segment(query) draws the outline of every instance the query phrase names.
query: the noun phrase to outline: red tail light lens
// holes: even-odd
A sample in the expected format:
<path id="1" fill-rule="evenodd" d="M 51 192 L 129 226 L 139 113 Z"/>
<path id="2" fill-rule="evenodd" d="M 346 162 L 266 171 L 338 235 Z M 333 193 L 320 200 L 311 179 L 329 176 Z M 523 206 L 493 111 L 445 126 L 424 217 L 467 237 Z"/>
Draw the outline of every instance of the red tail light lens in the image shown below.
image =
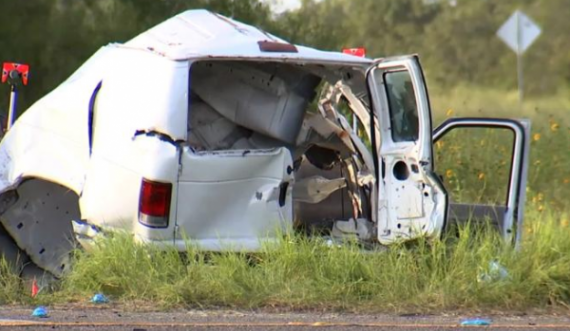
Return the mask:
<path id="1" fill-rule="evenodd" d="M 139 221 L 140 223 L 150 227 L 161 228 L 168 227 L 168 220 L 170 212 L 172 189 L 172 184 L 156 182 L 145 179 L 143 179 L 141 185 L 139 207 Z"/>

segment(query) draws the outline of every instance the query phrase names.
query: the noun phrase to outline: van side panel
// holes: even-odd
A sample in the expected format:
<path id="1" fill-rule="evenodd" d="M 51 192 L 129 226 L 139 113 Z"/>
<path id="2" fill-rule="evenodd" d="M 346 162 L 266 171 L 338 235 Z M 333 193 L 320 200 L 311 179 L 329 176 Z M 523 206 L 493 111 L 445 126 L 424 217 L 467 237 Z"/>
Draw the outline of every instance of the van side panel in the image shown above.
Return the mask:
<path id="1" fill-rule="evenodd" d="M 130 50 L 121 50 L 111 68 L 107 69 L 108 74 L 102 79 L 102 86 L 96 98 L 93 117 L 93 147 L 84 190 L 80 201 L 82 217 L 93 224 L 134 231 L 142 226 L 137 223 L 140 187 L 142 178 L 176 185 L 178 168 L 178 153 L 176 142 L 186 140 L 188 73 L 188 63 L 169 60 L 149 53 Z M 159 230 L 140 228 L 144 237 L 154 236 L 158 239 L 172 239 L 175 214 L 172 214 L 169 228 Z"/>

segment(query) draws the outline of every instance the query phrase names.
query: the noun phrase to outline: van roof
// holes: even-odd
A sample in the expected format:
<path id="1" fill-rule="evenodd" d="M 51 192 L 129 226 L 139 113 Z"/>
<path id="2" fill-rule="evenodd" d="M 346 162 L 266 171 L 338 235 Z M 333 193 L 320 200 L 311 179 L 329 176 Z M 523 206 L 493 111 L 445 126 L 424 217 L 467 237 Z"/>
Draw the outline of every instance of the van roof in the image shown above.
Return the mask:
<path id="1" fill-rule="evenodd" d="M 323 51 L 308 47 L 295 45 L 297 52 L 277 51 L 262 51 L 259 42 L 279 43 L 277 46 L 290 45 L 287 41 L 254 27 L 206 10 L 189 10 L 171 18 L 146 31 L 119 47 L 135 48 L 150 51 L 173 60 L 185 60 L 205 58 L 241 58 L 275 60 L 296 62 L 300 61 L 344 64 L 361 66 L 371 64 L 371 59 L 358 57 L 337 52 Z"/>

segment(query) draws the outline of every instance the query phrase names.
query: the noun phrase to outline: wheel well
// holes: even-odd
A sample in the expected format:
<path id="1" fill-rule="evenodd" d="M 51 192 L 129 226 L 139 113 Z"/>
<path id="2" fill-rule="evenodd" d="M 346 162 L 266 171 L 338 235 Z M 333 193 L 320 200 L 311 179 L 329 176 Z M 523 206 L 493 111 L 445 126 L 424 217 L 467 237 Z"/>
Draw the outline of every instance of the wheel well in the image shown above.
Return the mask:
<path id="1" fill-rule="evenodd" d="M 0 217 L 5 229 L 17 244 L 19 248 L 27 253 L 32 261 L 41 268 L 57 276 L 61 276 L 69 267 L 69 254 L 75 246 L 75 240 L 71 220 L 80 218 L 79 197 L 75 192 L 64 186 L 42 179 L 30 178 L 21 182 L 17 189 L 3 193 L 0 197 Z"/>

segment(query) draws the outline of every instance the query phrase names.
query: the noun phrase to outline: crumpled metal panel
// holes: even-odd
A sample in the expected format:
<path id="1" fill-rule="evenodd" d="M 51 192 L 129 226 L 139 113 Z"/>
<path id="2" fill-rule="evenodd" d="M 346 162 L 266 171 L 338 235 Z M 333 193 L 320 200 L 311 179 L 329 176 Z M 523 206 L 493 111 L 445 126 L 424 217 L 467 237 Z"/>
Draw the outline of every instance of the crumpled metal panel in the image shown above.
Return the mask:
<path id="1" fill-rule="evenodd" d="M 21 249 L 25 251 L 34 263 L 56 276 L 60 276 L 70 268 L 70 258 L 69 254 L 75 245 L 75 241 L 71 224 L 72 219 L 79 217 L 79 210 L 77 202 L 78 197 L 75 193 L 62 186 L 40 180 L 28 180 L 18 187 L 19 200 L 2 215 L 2 224 Z"/>

